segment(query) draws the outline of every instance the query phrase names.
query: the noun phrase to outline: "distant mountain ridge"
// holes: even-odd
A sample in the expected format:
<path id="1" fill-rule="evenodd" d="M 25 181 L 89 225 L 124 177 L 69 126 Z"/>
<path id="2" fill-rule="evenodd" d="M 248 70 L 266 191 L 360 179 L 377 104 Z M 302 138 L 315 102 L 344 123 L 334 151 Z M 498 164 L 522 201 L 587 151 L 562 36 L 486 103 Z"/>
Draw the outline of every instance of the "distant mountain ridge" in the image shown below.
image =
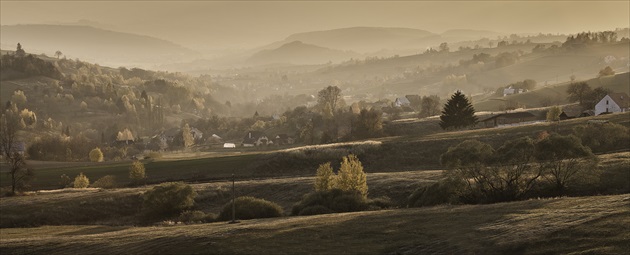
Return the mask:
<path id="1" fill-rule="evenodd" d="M 284 39 L 259 48 L 257 50 L 276 48 L 284 44 L 295 41 L 300 41 L 307 44 L 312 44 L 328 48 L 342 50 L 351 50 L 363 54 L 368 54 L 383 51 L 399 51 L 403 52 L 412 49 L 423 49 L 436 46 L 443 42 L 447 42 L 452 43 L 464 40 L 471 40 L 480 39 L 484 37 L 492 38 L 503 34 L 496 32 L 480 30 L 460 29 L 449 30 L 441 34 L 419 29 L 410 28 L 388 27 L 351 27 L 328 30 L 304 32 L 293 34 Z"/>
<path id="2" fill-rule="evenodd" d="M 351 58 L 360 56 L 360 54 L 354 52 L 337 50 L 304 43 L 300 41 L 294 41 L 281 45 L 280 47 L 273 49 L 260 51 L 252 55 L 247 61 L 253 64 L 274 64 L 278 63 L 289 64 L 320 64 L 330 62 L 338 62 L 350 59 Z"/>
<path id="3" fill-rule="evenodd" d="M 147 63 L 159 61 L 164 62 L 179 60 L 186 58 L 192 58 L 198 54 L 194 51 L 168 41 L 148 36 L 113 31 L 82 25 L 11 25 L 9 26 L 1 26 L 2 35 L 0 39 L 3 46 L 21 44 L 27 52 L 37 51 L 52 54 L 58 50 L 70 57 L 93 61 L 99 63 Z"/>

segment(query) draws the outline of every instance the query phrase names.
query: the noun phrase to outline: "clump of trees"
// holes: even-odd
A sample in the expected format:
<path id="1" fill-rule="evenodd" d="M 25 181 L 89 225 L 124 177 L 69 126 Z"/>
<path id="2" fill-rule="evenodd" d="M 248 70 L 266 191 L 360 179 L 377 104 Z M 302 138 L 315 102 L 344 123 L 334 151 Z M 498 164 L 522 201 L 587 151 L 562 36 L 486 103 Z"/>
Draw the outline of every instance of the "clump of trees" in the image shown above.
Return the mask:
<path id="1" fill-rule="evenodd" d="M 387 198 L 371 200 L 367 198 L 368 188 L 365 174 L 361 163 L 356 156 L 351 154 L 342 158 L 342 163 L 336 175 L 329 162 L 320 165 L 317 171 L 314 184 L 315 191 L 305 195 L 303 199 L 292 208 L 292 215 L 306 215 L 323 214 L 337 212 L 343 212 L 360 211 L 370 209 L 386 208 L 391 206 L 391 202 Z"/>
<path id="2" fill-rule="evenodd" d="M 469 100 L 461 91 L 458 91 L 452 95 L 445 105 L 441 115 L 439 124 L 442 129 L 448 130 L 459 129 L 468 127 L 472 127 L 476 125 L 478 121 L 477 117 L 474 115 L 475 111 L 472 105 Z"/>
<path id="3" fill-rule="evenodd" d="M 367 198 L 368 189 L 366 176 L 361 163 L 355 155 L 351 154 L 342 158 L 342 162 L 339 170 L 337 174 L 335 174 L 329 162 L 320 165 L 317 171 L 317 176 L 315 182 L 315 191 L 327 191 L 333 189 L 339 189 L 343 191 L 356 192 L 365 198 Z"/>
<path id="4" fill-rule="evenodd" d="M 596 160 L 590 149 L 582 144 L 579 138 L 572 135 L 562 136 L 555 133 L 538 140 L 525 137 L 507 141 L 496 150 L 488 144 L 475 140 L 468 140 L 449 148 L 447 152 L 441 155 L 441 163 L 449 169 L 445 173 L 447 178 L 434 186 L 421 190 L 412 196 L 415 200 L 409 204 L 425 205 L 450 202 L 473 203 L 488 203 L 521 200 L 534 196 L 551 196 L 564 195 L 576 184 L 585 180 L 585 176 L 595 176 L 599 173 L 594 165 Z M 436 198 L 435 193 L 443 194 Z"/>
<path id="5" fill-rule="evenodd" d="M 594 109 L 595 106 L 603 97 L 612 92 L 610 89 L 599 87 L 592 89 L 588 83 L 584 82 L 571 83 L 567 89 L 568 97 L 568 101 L 573 102 L 578 102 L 580 106 L 584 109 Z"/>

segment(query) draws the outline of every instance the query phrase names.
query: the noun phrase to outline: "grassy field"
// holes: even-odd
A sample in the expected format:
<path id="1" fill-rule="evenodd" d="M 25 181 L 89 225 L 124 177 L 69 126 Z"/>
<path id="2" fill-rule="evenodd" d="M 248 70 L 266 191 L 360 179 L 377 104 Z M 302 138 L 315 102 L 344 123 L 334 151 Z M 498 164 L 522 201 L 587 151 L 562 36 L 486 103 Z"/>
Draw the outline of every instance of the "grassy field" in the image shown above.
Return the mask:
<path id="1" fill-rule="evenodd" d="M 238 176 L 253 176 L 252 169 L 247 166 L 260 156 L 256 154 L 248 154 L 248 155 L 194 159 L 165 161 L 149 161 L 145 162 L 145 166 L 147 175 L 147 182 L 152 183 L 174 180 L 201 180 L 224 179 L 230 177 L 233 173 Z M 115 176 L 119 184 L 124 185 L 129 183 L 128 173 L 131 162 L 123 162 L 121 163 L 106 163 L 102 164 L 88 163 L 81 165 L 75 165 L 56 167 L 49 167 L 35 168 L 36 177 L 32 182 L 32 186 L 38 189 L 50 189 L 59 188 L 60 175 L 65 174 L 73 178 L 82 171 L 92 182 L 106 175 L 111 175 Z M 9 185 L 9 178 L 3 172 L 0 182 L 3 187 Z"/>
<path id="2" fill-rule="evenodd" d="M 442 169 L 438 157 L 450 147 L 466 139 L 476 139 L 497 146 L 510 139 L 526 136 L 534 137 L 540 131 L 553 131 L 565 134 L 570 133 L 574 126 L 586 124 L 590 120 L 605 120 L 630 127 L 630 113 L 621 113 L 567 120 L 557 123 L 543 123 L 499 128 L 479 129 L 450 132 L 422 132 L 427 126 L 437 126 L 437 119 L 412 121 L 404 124 L 417 128 L 417 133 L 413 134 L 376 139 L 376 142 L 362 142 L 316 146 L 308 146 L 276 151 L 251 151 L 241 155 L 212 157 L 196 159 L 168 160 L 146 162 L 146 166 L 149 183 L 178 180 L 197 181 L 219 180 L 229 178 L 233 172 L 240 178 L 252 178 L 294 176 L 313 176 L 318 165 L 330 161 L 337 167 L 342 157 L 350 153 L 358 154 L 367 172 L 394 172 L 424 169 Z M 60 177 L 63 173 L 72 178 L 82 171 L 92 182 L 106 175 L 114 175 L 121 186 L 129 183 L 128 172 L 130 162 L 114 163 L 75 163 L 57 166 L 33 166 L 37 177 L 32 183 L 33 189 L 50 189 L 59 188 Z M 0 177 L 0 185 L 5 187 L 9 185 L 9 177 L 3 173 Z"/>
<path id="3" fill-rule="evenodd" d="M 2 229 L 0 236 L 0 246 L 3 254 L 237 254 L 560 254 L 622 254 L 630 250 L 630 233 L 626 229 L 630 222 L 630 195 L 545 199 L 487 205 L 453 206 L 390 210 L 243 221 L 239 224 L 213 223 L 209 224 L 143 227 L 109 226 L 49 226 L 21 229 Z"/>
<path id="4" fill-rule="evenodd" d="M 153 186 L 142 186 L 144 187 L 106 190 L 94 189 L 68 189 L 52 191 L 28 193 L 24 196 L 6 197 L 0 199 L 0 227 L 17 227 L 47 225 L 95 224 L 120 225 L 133 225 L 141 223 L 141 219 L 138 213 L 142 204 L 141 194 Z M 246 180 L 240 180 L 235 183 L 237 196 L 253 196 L 275 202 L 282 206 L 287 214 L 291 212 L 291 207 L 301 199 L 303 195 L 313 191 L 313 177 L 290 177 L 285 178 Z M 395 204 L 405 206 L 408 197 L 416 188 L 435 182 L 441 178 L 441 171 L 411 171 L 409 172 L 368 174 L 369 196 L 373 198 L 384 197 L 390 198 Z M 198 193 L 195 210 L 201 210 L 207 213 L 218 214 L 231 197 L 231 181 L 217 181 L 208 183 L 190 184 Z"/>

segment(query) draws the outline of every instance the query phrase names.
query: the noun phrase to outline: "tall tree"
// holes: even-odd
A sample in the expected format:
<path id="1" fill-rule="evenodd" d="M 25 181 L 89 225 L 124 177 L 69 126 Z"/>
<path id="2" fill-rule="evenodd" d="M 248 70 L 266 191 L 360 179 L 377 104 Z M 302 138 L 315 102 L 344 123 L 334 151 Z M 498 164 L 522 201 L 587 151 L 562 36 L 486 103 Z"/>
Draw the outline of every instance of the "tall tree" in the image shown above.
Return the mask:
<path id="1" fill-rule="evenodd" d="M 440 98 L 436 95 L 432 95 L 430 96 L 423 96 L 421 100 L 420 111 L 420 117 L 427 117 L 437 115 L 439 112 L 439 104 Z"/>
<path id="2" fill-rule="evenodd" d="M 579 102 L 580 105 L 583 105 L 585 100 L 586 99 L 588 94 L 592 91 L 591 87 L 585 82 L 581 82 L 577 83 L 571 83 L 567 89 L 567 93 L 569 94 L 568 99 L 571 102 Z"/>
<path id="3" fill-rule="evenodd" d="M 26 53 L 25 52 L 20 43 L 17 44 L 16 52 L 15 52 L 17 56 L 21 57 L 25 56 Z"/>
<path id="4" fill-rule="evenodd" d="M 25 186 L 33 175 L 32 170 L 26 168 L 26 163 L 23 154 L 19 150 L 17 136 L 19 128 L 19 116 L 11 111 L 6 111 L 0 118 L 0 151 L 2 151 L 3 157 L 9 168 L 8 175 L 10 176 L 12 189 L 10 193 L 15 194 L 18 189 Z"/>
<path id="5" fill-rule="evenodd" d="M 318 96 L 317 101 L 319 109 L 329 111 L 330 114 L 334 115 L 336 112 L 336 110 L 344 105 L 343 99 L 341 95 L 341 89 L 336 86 L 328 86 L 318 92 Z"/>
<path id="6" fill-rule="evenodd" d="M 186 123 L 182 129 L 182 133 L 184 145 L 185 148 L 188 148 L 194 144 L 194 138 L 191 132 L 191 129 L 187 123 Z"/>
<path id="7" fill-rule="evenodd" d="M 58 50 L 58 51 L 55 52 L 55 56 L 59 59 L 62 54 L 63 56 L 63 53 L 62 52 Z"/>
<path id="8" fill-rule="evenodd" d="M 440 118 L 441 120 L 439 124 L 444 130 L 451 129 L 458 129 L 473 126 L 479 121 L 475 115 L 475 111 L 468 99 L 461 91 L 458 91 L 452 95 L 445 105 Z"/>

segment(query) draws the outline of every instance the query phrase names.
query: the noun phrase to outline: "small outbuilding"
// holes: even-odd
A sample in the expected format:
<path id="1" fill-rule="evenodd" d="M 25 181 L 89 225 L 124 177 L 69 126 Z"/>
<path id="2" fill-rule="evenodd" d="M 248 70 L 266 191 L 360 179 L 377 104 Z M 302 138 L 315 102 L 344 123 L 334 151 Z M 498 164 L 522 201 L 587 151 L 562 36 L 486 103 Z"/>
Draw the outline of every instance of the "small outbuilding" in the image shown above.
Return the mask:
<path id="1" fill-rule="evenodd" d="M 536 116 L 529 112 L 516 112 L 512 113 L 506 113 L 494 115 L 485 119 L 484 119 L 479 122 L 483 122 L 485 127 L 497 127 L 503 125 L 511 125 L 520 123 L 531 122 L 536 120 Z"/>

